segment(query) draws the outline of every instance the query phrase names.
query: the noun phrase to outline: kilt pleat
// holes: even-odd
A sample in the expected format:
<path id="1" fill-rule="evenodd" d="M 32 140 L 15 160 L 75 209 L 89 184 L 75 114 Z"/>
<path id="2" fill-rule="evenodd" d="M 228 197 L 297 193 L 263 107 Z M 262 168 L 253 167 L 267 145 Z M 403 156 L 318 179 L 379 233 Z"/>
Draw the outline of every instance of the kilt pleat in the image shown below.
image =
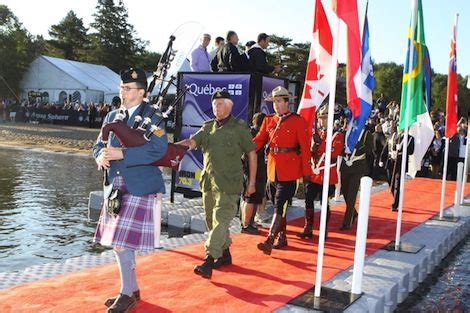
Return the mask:
<path id="1" fill-rule="evenodd" d="M 103 205 L 93 241 L 104 246 L 124 248 L 142 251 L 154 251 L 154 229 L 153 208 L 156 195 L 153 194 L 144 196 L 134 196 L 128 193 L 124 193 L 119 215 L 112 215 L 108 213 L 104 205 Z M 114 189 L 118 188 L 122 190 L 126 190 L 123 177 L 119 176 L 114 179 Z"/>

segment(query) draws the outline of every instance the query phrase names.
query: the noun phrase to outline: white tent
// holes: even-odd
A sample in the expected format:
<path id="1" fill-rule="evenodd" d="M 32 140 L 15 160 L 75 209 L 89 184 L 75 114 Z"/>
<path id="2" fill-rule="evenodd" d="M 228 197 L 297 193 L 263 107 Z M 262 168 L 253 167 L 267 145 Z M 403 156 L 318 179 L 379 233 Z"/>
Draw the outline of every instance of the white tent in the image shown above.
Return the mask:
<path id="1" fill-rule="evenodd" d="M 37 97 L 41 94 L 43 101 L 58 103 L 63 103 L 65 99 L 70 99 L 81 103 L 98 102 L 104 101 L 110 104 L 114 97 L 119 97 L 119 92 L 120 76 L 105 66 L 80 62 L 45 56 L 40 56 L 32 62 L 29 68 L 23 77 L 20 86 L 22 93 L 22 99 L 27 99 L 29 94 Z"/>

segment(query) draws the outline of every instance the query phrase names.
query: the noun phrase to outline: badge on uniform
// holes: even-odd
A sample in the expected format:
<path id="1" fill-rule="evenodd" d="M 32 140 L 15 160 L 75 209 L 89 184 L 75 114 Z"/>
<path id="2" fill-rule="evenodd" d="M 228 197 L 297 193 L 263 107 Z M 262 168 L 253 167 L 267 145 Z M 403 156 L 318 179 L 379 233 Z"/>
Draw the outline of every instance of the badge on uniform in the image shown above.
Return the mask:
<path id="1" fill-rule="evenodd" d="M 159 127 L 156 127 L 153 132 L 154 135 L 158 137 L 162 137 L 165 133 L 165 130 Z"/>

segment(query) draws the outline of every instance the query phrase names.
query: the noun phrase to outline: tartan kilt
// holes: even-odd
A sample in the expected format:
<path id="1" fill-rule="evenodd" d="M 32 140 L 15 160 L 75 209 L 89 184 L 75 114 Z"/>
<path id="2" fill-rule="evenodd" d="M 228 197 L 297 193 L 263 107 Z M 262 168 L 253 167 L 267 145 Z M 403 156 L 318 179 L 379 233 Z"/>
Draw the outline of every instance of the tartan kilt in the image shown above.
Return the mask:
<path id="1" fill-rule="evenodd" d="M 100 216 L 93 241 L 104 246 L 124 248 L 142 251 L 154 251 L 154 235 L 155 229 L 153 213 L 153 208 L 156 195 L 152 194 L 144 196 L 135 196 L 126 192 L 123 194 L 121 208 L 119 214 L 115 216 L 108 213 L 104 203 Z M 117 189 L 126 190 L 124 181 L 121 175 L 114 178 L 113 188 Z"/>

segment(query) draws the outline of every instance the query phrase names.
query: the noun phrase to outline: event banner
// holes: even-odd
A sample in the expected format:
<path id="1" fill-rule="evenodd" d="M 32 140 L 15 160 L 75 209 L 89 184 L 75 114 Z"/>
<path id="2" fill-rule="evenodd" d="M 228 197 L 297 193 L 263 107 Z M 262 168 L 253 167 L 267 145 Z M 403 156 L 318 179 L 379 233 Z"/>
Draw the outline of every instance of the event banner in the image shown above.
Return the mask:
<path id="1" fill-rule="evenodd" d="M 285 88 L 285 80 L 280 78 L 269 77 L 263 76 L 262 79 L 262 94 L 259 111 L 266 114 L 272 114 L 276 113 L 274 111 L 272 102 L 266 102 L 264 99 L 268 97 L 273 89 L 278 86 L 284 86 Z"/>
<path id="2" fill-rule="evenodd" d="M 248 109 L 250 82 L 250 74 L 202 74 L 180 73 L 180 86 L 185 86 L 189 88 L 182 104 L 181 122 L 182 128 L 178 140 L 182 140 L 188 138 L 197 132 L 205 121 L 215 118 L 212 112 L 211 95 L 217 91 L 225 90 L 231 94 L 234 105 L 232 111 L 232 115 L 239 119 L 248 120 Z M 181 163 L 180 169 L 176 174 L 175 186 L 181 188 L 190 189 L 196 191 L 200 191 L 199 183 L 203 166 L 202 154 L 200 150 L 191 150 L 185 156 Z"/>

